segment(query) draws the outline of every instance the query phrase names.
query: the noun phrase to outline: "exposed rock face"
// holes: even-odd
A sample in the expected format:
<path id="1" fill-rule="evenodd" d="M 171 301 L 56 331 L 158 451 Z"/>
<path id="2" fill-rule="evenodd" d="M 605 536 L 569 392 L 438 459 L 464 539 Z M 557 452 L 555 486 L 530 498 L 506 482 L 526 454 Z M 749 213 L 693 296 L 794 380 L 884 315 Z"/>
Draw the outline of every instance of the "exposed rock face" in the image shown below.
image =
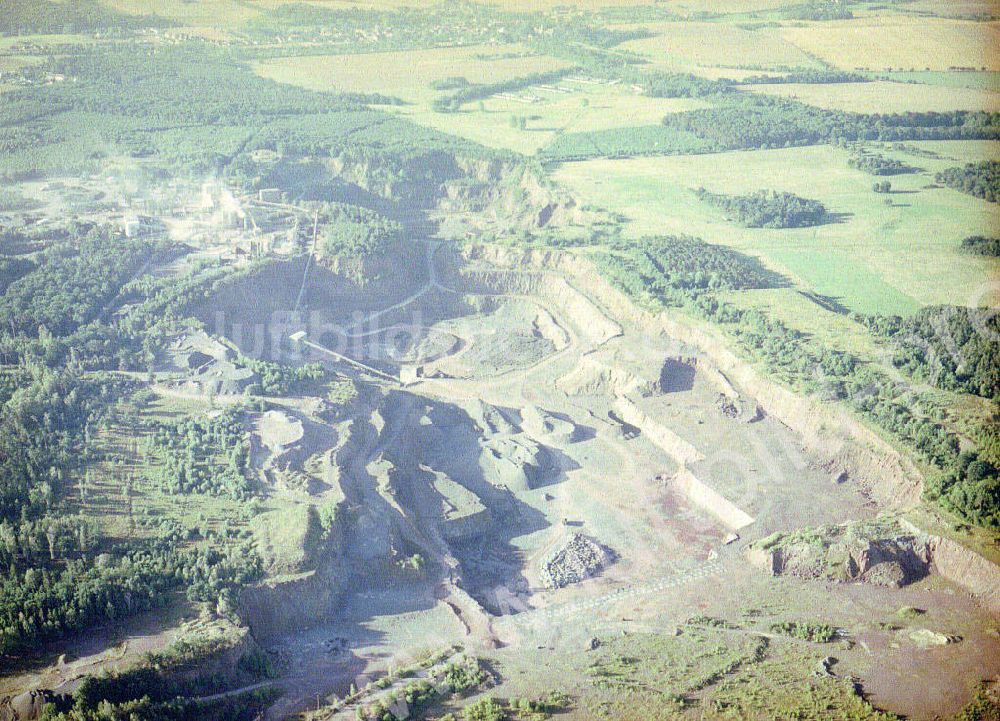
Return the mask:
<path id="1" fill-rule="evenodd" d="M 238 603 L 240 616 L 244 619 L 258 641 L 274 638 L 311 626 L 333 613 L 341 594 L 341 589 L 337 579 L 314 570 L 297 576 L 271 580 L 260 585 L 244 589 L 240 595 Z"/>
<path id="2" fill-rule="evenodd" d="M 790 575 L 802 578 L 842 581 L 859 581 L 881 586 L 898 587 L 911 583 L 927 575 L 931 568 L 931 548 L 928 538 L 909 532 L 894 520 L 882 519 L 874 522 L 860 522 L 772 536 L 757 543 L 750 549 L 751 558 L 773 575 Z"/>
<path id="3" fill-rule="evenodd" d="M 967 589 L 978 599 L 981 604 L 993 613 L 1000 614 L 1000 567 L 960 544 L 949 539 L 931 536 L 929 540 L 934 569 L 945 578 Z"/>
<path id="4" fill-rule="evenodd" d="M 51 692 L 43 690 L 25 692 L 15 696 L 0 698 L 0 721 L 32 721 L 41 718 L 45 704 L 55 700 L 55 696 Z"/>
<path id="5" fill-rule="evenodd" d="M 613 552 L 587 536 L 577 533 L 544 565 L 541 575 L 543 581 L 548 588 L 558 589 L 594 576 L 614 561 L 615 557 Z"/>

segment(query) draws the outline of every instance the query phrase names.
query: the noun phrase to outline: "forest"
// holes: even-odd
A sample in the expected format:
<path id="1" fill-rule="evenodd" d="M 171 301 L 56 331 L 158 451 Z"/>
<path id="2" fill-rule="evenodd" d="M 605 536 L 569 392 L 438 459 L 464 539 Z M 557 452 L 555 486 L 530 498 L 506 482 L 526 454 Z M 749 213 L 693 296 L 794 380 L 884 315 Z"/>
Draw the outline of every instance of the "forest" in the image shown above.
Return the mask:
<path id="1" fill-rule="evenodd" d="M 712 193 L 700 187 L 696 192 L 698 199 L 724 211 L 728 219 L 746 227 L 755 228 L 785 228 L 808 227 L 823 223 L 827 218 L 827 211 L 824 205 L 818 201 L 797 196 L 791 193 L 763 190 L 745 195 L 729 195 Z"/>
<path id="2" fill-rule="evenodd" d="M 323 227 L 319 249 L 322 256 L 329 257 L 366 258 L 384 255 L 402 236 L 402 228 L 400 224 L 374 211 L 357 206 L 338 203 L 324 203 L 320 211 Z"/>
<path id="3" fill-rule="evenodd" d="M 125 33 L 145 28 L 160 28 L 170 26 L 169 22 L 155 15 L 131 15 L 114 12 L 96 0 L 76 0 L 71 3 L 52 2 L 48 0 L 34 0 L 30 2 L 15 2 L 16 7 L 8 7 L 0 15 L 0 35 L 63 34 L 102 32 L 112 32 Z"/>
<path id="4" fill-rule="evenodd" d="M 189 416 L 153 424 L 145 444 L 145 474 L 167 493 L 201 493 L 226 496 L 238 500 L 248 500 L 253 493 L 249 477 L 249 444 L 245 438 L 244 409 L 236 404 L 211 417 Z"/>

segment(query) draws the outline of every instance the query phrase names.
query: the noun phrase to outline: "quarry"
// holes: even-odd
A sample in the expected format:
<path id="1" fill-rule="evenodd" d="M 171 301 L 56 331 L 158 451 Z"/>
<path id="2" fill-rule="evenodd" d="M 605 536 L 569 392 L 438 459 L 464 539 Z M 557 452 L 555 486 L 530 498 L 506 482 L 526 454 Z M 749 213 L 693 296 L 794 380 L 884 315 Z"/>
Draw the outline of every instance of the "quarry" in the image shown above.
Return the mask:
<path id="1" fill-rule="evenodd" d="M 528 648 L 546 658 L 576 658 L 610 631 L 626 635 L 677 626 L 695 612 L 724 614 L 778 582 L 800 584 L 778 612 L 796 615 L 818 589 L 836 599 L 863 596 L 865 607 L 889 612 L 897 606 L 960 608 L 965 619 L 1000 610 L 1000 575 L 987 563 L 972 576 L 967 552 L 923 532 L 903 517 L 918 484 L 911 465 L 883 441 L 836 411 L 782 390 L 724 349 L 710 331 L 641 309 L 596 273 L 583 255 L 450 241 L 445 234 L 456 200 L 430 210 L 398 204 L 407 235 L 389 264 L 342 268 L 307 255 L 308 213 L 263 192 L 255 199 L 214 201 L 206 184 L 203 214 L 222 201 L 223 209 L 200 220 L 223 229 L 223 243 L 190 237 L 186 265 L 207 254 L 237 266 L 268 255 L 271 261 L 223 286 L 195 311 L 200 324 L 177 329 L 154 364 L 152 393 L 226 408 L 261 390 L 262 377 L 251 358 L 305 368 L 314 363 L 353 382 L 357 392 L 344 405 L 310 393 L 264 396 L 244 415 L 250 471 L 263 498 L 274 508 L 255 519 L 251 536 L 269 576 L 234 600 L 252 645 L 285 665 L 275 684 L 283 693 L 266 715 L 274 720 L 315 707 L 311 719 L 354 718 L 358 708 L 394 704 L 404 686 L 392 671 L 441 646 L 503 665 L 513 687 L 538 692 L 524 665 Z M 916 710 L 887 667 L 870 665 L 871 648 L 900 646 L 886 634 L 844 643 L 830 678 L 850 677 L 900 713 Z M 1000 643 L 984 624 L 906 630 L 905 642 L 927 655 L 956 653 L 999 671 Z M 85 668 L 128 668 L 128 658 L 163 641 L 132 635 L 122 642 L 120 661 L 99 655 L 4 682 L 6 690 L 39 686 L 71 692 Z M 260 207 L 279 209 L 290 226 L 278 234 L 299 249 L 285 255 L 249 221 Z M 546 679 L 573 678 L 575 661 L 558 661 Z M 409 678 L 438 679 L 443 660 Z M 221 624 L 223 635 L 235 632 L 222 617 L 184 623 Z M 845 624 L 858 622 L 850 605 L 840 609 Z M 150 272 L 178 273 L 177 259 Z M 334 519 L 324 536 L 319 511 Z M 396 705 L 395 718 L 407 718 L 410 710 Z"/>
<path id="2" fill-rule="evenodd" d="M 831 719 L 878 721 L 994 718 L 1000 705 L 1000 542 L 997 537 L 996 272 L 996 112 L 996 67 L 966 38 L 997 25 L 984 3 L 721 3 L 533 3 L 288 3 L 284 0 L 42 3 L 16 1 L 24 28 L 0 21 L 0 552 L 0 721 L 449 721 Z M 828 37 L 861 28 L 885 66 L 840 65 Z M 895 60 L 914 27 L 962 47 L 915 64 Z M 891 115 L 863 87 L 892 93 Z M 88 17 L 102 30 L 70 33 Z"/>

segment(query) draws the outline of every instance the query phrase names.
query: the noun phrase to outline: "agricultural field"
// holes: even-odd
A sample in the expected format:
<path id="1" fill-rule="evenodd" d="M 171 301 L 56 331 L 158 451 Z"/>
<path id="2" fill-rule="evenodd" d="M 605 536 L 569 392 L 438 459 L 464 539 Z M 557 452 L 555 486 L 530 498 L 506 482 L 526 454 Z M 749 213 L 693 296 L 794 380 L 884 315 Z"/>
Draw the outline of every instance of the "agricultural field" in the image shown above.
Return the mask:
<path id="1" fill-rule="evenodd" d="M 924 304 L 965 303 L 996 269 L 996 261 L 970 258 L 959 251 L 960 239 L 975 234 L 989 234 L 995 223 L 993 211 L 982 202 L 942 189 L 925 189 L 934 173 L 954 160 L 905 157 L 907 161 L 922 167 L 925 172 L 895 177 L 891 206 L 871 190 L 872 177 L 847 167 L 848 152 L 832 148 L 811 148 L 728 154 L 588 161 L 563 165 L 554 175 L 589 203 L 616 209 L 627 217 L 627 233 L 632 236 L 659 233 L 688 233 L 763 257 L 771 267 L 796 279 L 801 287 L 838 300 L 857 312 L 907 313 Z M 838 218 L 835 222 L 811 228 L 777 230 L 739 228 L 727 223 L 718 211 L 698 201 L 693 191 L 702 186 L 714 192 L 745 193 L 767 187 L 821 200 Z M 962 143 L 928 143 L 928 147 L 951 158 L 983 153 L 994 158 L 997 147 Z M 931 277 L 923 270 L 929 262 L 938 269 Z M 735 165 L 741 169 L 737 175 L 729 169 Z"/>
<path id="2" fill-rule="evenodd" d="M 652 33 L 652 37 L 625 42 L 622 47 L 641 55 L 654 65 L 667 69 L 689 67 L 753 68 L 758 71 L 770 68 L 795 67 L 820 67 L 817 61 L 783 36 L 782 31 L 770 28 L 751 31 L 730 24 L 720 23 L 673 22 L 640 26 Z"/>
<path id="3" fill-rule="evenodd" d="M 958 110 L 986 110 L 992 112 L 1000 111 L 1000 92 L 993 89 L 950 87 L 934 84 L 905 83 L 876 81 L 859 83 L 815 84 L 784 84 L 747 86 L 750 91 L 794 99 L 813 106 L 848 112 L 867 113 L 943 112 Z"/>
<path id="4" fill-rule="evenodd" d="M 531 156 L 563 135 L 581 132 L 601 131 L 657 123 L 664 115 L 709 107 L 705 101 L 687 98 L 652 98 L 638 94 L 629 87 L 573 77 L 467 103 L 458 112 L 442 113 L 431 109 L 432 102 L 454 90 L 435 90 L 432 83 L 460 77 L 472 83 L 499 82 L 570 67 L 564 62 L 531 53 L 520 46 L 476 46 L 468 47 L 392 53 L 284 58 L 259 62 L 254 69 L 263 77 L 315 90 L 388 94 L 406 100 L 406 105 L 385 107 L 386 112 L 394 113 L 427 127 L 492 147 L 509 149 Z"/>
<path id="5" fill-rule="evenodd" d="M 1000 70 L 1000 43 L 1000 29 L 995 24 L 943 19 L 888 16 L 879 16 L 848 21 L 836 21 L 808 24 L 802 27 L 784 27 L 781 31 L 782 38 L 801 50 L 834 67 L 846 70 L 862 69 L 875 71 L 896 70 L 946 70 L 957 68 Z"/>
<path id="6" fill-rule="evenodd" d="M 566 63 L 550 58 L 533 54 L 525 48 L 514 45 L 502 46 L 485 45 L 416 51 L 324 56 L 280 58 L 259 63 L 255 68 L 259 74 L 270 79 L 319 91 L 374 93 L 398 97 L 410 103 L 427 105 L 439 94 L 431 86 L 433 82 L 462 77 L 471 83 L 500 82 L 532 74 L 566 68 Z"/>

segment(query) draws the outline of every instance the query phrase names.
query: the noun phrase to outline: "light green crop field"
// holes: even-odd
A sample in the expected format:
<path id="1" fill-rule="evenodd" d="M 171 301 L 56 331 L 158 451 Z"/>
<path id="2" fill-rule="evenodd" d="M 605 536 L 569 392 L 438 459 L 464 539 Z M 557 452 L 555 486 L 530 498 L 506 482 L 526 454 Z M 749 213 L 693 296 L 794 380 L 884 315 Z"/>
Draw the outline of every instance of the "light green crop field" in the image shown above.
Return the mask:
<path id="1" fill-rule="evenodd" d="M 892 113 L 967 110 L 985 110 L 993 112 L 1000 110 L 1000 92 L 990 90 L 907 83 L 877 81 L 864 83 L 802 84 L 754 85 L 745 87 L 753 92 L 796 99 L 807 104 L 829 109 L 863 113 Z"/>
<path id="2" fill-rule="evenodd" d="M 627 42 L 620 47 L 644 55 L 652 64 L 670 67 L 682 64 L 713 66 L 743 66 L 759 68 L 779 66 L 819 67 L 819 63 L 793 44 L 784 39 L 776 28 L 749 31 L 731 24 L 700 22 L 672 22 L 642 25 L 656 36 Z"/>
<path id="3" fill-rule="evenodd" d="M 829 147 L 803 148 L 709 155 L 590 161 L 565 165 L 554 174 L 585 202 L 617 210 L 628 216 L 628 234 L 691 234 L 757 255 L 800 287 L 834 299 L 858 312 L 910 313 L 923 304 L 985 302 L 997 305 L 1000 263 L 964 254 L 959 251 L 959 242 L 968 235 L 996 233 L 995 206 L 946 188 L 925 189 L 935 172 L 955 163 L 947 158 L 930 159 L 905 156 L 906 160 L 927 172 L 892 178 L 895 193 L 888 196 L 872 193 L 873 177 L 847 167 L 848 151 Z M 747 229 L 728 223 L 719 211 L 700 202 L 692 191 L 701 185 L 714 192 L 736 194 L 771 188 L 822 201 L 838 221 L 813 228 L 782 229 Z M 930 143 L 927 148 L 969 159 L 995 157 L 1000 151 L 995 143 Z"/>
<path id="4" fill-rule="evenodd" d="M 879 16 L 845 21 L 816 22 L 782 29 L 781 36 L 804 51 L 838 68 L 849 69 L 946 70 L 953 67 L 1000 69 L 1000 31 L 997 24 L 945 19 L 896 16 Z"/>
<path id="5" fill-rule="evenodd" d="M 481 45 L 409 51 L 279 58 L 260 62 L 255 65 L 256 72 L 271 79 L 315 90 L 378 93 L 399 97 L 409 102 L 429 105 L 440 93 L 430 87 L 431 83 L 453 77 L 463 77 L 471 83 L 501 82 L 530 74 L 555 70 L 566 67 L 566 63 L 550 57 L 530 54 L 527 49 L 514 45 Z M 524 57 L 502 57 L 523 52 Z"/>

